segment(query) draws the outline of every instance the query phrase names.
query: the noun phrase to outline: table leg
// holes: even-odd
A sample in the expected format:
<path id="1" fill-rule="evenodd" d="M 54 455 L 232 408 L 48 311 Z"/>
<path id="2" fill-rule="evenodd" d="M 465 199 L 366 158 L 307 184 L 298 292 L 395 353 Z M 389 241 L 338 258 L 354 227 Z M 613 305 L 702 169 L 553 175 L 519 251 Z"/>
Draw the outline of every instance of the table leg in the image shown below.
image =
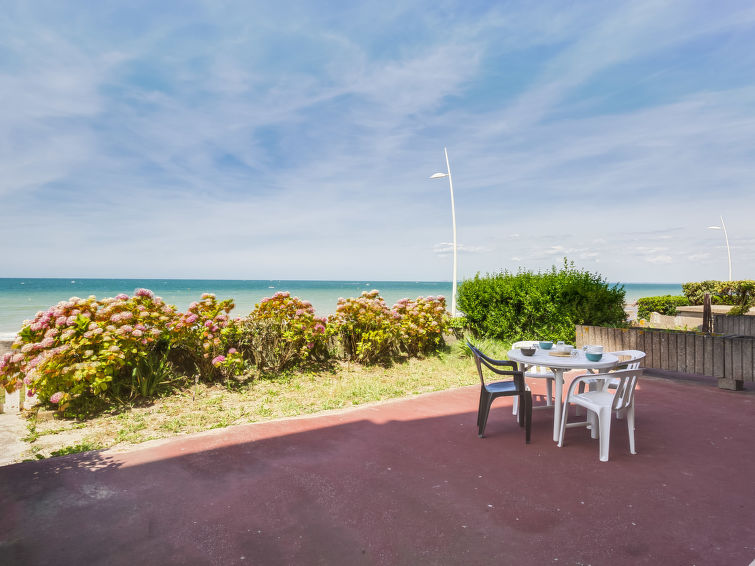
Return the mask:
<path id="1" fill-rule="evenodd" d="M 553 368 L 552 370 L 555 376 L 554 413 L 554 423 L 553 438 L 554 442 L 558 442 L 559 438 L 562 413 L 562 402 L 564 379 L 564 370 Z"/>

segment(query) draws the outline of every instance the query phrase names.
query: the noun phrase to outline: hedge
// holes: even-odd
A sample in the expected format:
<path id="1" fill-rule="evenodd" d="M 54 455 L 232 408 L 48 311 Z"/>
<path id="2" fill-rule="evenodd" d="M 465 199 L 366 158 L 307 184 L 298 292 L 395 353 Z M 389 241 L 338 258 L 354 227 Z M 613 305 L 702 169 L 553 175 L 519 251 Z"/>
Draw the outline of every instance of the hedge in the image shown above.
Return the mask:
<path id="1" fill-rule="evenodd" d="M 478 273 L 474 278 L 465 280 L 458 286 L 457 301 L 459 309 L 465 313 L 468 326 L 476 335 L 492 337 L 503 340 L 536 339 L 563 340 L 574 343 L 575 337 L 575 324 L 613 326 L 626 324 L 626 315 L 623 308 L 625 293 L 623 286 L 608 284 L 600 275 L 577 269 L 565 260 L 561 268 L 552 267 L 550 271 L 535 273 L 521 270 L 515 274 L 506 271 L 482 276 Z"/>
<path id="2" fill-rule="evenodd" d="M 683 296 L 678 296 L 667 295 L 663 296 L 644 297 L 637 300 L 638 308 L 638 319 L 648 319 L 653 311 L 663 315 L 673 316 L 677 315 L 677 306 L 687 306 L 691 304 L 689 300 Z"/>

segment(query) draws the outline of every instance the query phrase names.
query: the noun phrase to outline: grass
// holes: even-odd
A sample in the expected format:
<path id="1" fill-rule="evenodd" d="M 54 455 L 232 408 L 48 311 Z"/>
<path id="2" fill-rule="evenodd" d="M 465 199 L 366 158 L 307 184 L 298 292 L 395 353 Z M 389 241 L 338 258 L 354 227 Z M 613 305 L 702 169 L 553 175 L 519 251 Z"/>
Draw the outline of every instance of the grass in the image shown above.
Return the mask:
<path id="1" fill-rule="evenodd" d="M 340 409 L 451 388 L 476 384 L 479 380 L 473 363 L 458 342 L 438 355 L 423 359 L 411 359 L 388 367 L 359 365 L 343 363 L 330 369 L 317 372 L 294 372 L 226 383 L 192 385 L 148 404 L 140 403 L 121 406 L 114 410 L 89 419 L 85 422 L 61 419 L 49 411 L 32 411 L 29 417 L 29 454 L 34 457 L 44 457 L 117 446 L 129 446 L 150 440 L 192 433 L 235 425 L 310 414 L 328 410 Z M 485 344 L 485 350 L 496 356 L 505 351 L 506 344 Z"/>

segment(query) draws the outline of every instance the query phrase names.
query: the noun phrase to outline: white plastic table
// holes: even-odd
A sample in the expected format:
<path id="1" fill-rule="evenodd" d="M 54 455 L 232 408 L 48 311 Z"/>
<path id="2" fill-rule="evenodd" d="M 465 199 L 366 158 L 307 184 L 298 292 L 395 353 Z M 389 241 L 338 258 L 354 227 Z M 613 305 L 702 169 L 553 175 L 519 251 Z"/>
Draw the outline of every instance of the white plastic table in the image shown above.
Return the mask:
<path id="1" fill-rule="evenodd" d="M 554 422 L 553 437 L 554 442 L 559 442 L 564 376 L 564 372 L 573 369 L 596 370 L 601 374 L 617 365 L 618 356 L 608 353 L 604 353 L 600 361 L 596 362 L 588 361 L 583 350 L 577 350 L 577 357 L 552 356 L 553 350 L 544 350 L 538 348 L 533 356 L 525 356 L 520 349 L 510 350 L 507 354 L 509 360 L 517 362 L 526 366 L 542 366 L 547 367 L 553 371 L 555 378 Z"/>

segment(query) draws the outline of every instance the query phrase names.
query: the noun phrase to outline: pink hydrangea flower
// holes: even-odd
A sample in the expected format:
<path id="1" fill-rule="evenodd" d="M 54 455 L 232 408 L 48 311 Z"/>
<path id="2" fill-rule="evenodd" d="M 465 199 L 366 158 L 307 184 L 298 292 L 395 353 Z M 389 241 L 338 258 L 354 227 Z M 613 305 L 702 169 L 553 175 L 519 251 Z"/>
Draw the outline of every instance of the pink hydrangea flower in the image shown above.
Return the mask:
<path id="1" fill-rule="evenodd" d="M 225 356 L 221 355 L 219 355 L 212 360 L 212 364 L 215 366 L 217 366 L 224 362 L 226 360 Z"/>
<path id="2" fill-rule="evenodd" d="M 228 350 L 228 354 L 231 355 L 237 353 L 237 350 L 235 348 L 231 348 Z"/>
<path id="3" fill-rule="evenodd" d="M 140 297 L 146 297 L 150 298 L 154 297 L 154 293 L 150 290 L 142 288 L 140 288 L 135 291 L 134 295 Z"/>
<path id="4" fill-rule="evenodd" d="M 50 402 L 54 404 L 58 404 L 63 398 L 65 393 L 61 392 L 55 392 L 50 398 Z"/>

